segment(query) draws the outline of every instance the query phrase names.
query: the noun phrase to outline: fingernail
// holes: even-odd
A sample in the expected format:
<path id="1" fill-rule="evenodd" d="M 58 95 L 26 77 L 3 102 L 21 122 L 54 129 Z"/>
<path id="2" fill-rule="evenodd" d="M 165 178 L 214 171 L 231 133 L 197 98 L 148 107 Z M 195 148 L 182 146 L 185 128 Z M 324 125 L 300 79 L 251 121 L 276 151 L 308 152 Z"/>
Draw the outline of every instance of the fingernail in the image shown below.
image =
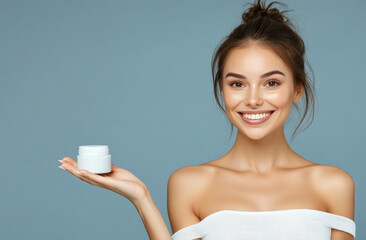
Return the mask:
<path id="1" fill-rule="evenodd" d="M 76 171 L 77 174 L 82 175 L 83 175 L 83 173 L 79 171 Z"/>
<path id="2" fill-rule="evenodd" d="M 64 161 L 62 160 L 57 160 L 61 163 L 64 163 Z"/>
<path id="3" fill-rule="evenodd" d="M 67 170 L 61 166 L 57 166 L 60 168 L 64 170 Z"/>

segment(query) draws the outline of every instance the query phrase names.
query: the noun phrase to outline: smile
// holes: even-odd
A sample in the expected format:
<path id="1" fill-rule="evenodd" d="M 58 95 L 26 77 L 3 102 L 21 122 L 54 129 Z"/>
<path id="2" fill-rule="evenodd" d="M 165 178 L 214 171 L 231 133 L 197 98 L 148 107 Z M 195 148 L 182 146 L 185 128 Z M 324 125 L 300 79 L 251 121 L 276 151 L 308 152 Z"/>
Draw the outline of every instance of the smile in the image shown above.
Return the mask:
<path id="1" fill-rule="evenodd" d="M 247 114 L 239 113 L 239 114 L 241 117 L 246 123 L 254 125 L 263 123 L 267 121 L 270 117 L 274 111 L 270 113 L 254 114 Z"/>

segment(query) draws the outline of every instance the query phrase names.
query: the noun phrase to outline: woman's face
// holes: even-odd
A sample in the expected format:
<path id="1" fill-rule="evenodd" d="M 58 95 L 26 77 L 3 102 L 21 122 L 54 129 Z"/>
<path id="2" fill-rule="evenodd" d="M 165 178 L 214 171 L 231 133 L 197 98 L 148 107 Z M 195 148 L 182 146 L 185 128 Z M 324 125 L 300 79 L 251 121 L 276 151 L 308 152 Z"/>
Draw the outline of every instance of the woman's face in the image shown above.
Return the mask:
<path id="1" fill-rule="evenodd" d="M 226 114 L 233 125 L 237 127 L 240 132 L 252 139 L 260 139 L 272 132 L 282 129 L 290 113 L 292 104 L 300 100 L 302 93 L 302 87 L 295 92 L 293 78 L 290 70 L 279 56 L 274 53 L 270 48 L 256 44 L 252 44 L 245 47 L 232 49 L 227 56 L 223 71 L 223 87 L 221 92 L 225 104 Z M 265 118 L 256 120 L 247 118 L 256 118 L 259 116 L 253 115 L 243 115 L 239 112 L 246 112 L 249 111 L 274 111 L 271 115 L 258 115 Z"/>

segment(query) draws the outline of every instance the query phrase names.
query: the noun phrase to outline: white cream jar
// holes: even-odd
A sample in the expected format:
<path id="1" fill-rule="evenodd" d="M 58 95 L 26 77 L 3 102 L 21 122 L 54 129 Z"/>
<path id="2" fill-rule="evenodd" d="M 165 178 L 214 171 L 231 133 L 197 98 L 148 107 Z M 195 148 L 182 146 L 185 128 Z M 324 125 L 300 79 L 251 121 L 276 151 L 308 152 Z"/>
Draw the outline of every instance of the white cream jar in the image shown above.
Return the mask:
<path id="1" fill-rule="evenodd" d="M 109 153 L 109 149 L 107 145 L 85 145 L 83 146 L 79 146 L 79 152 L 78 150 L 79 155 L 77 157 L 78 169 L 84 169 L 88 171 L 92 172 L 96 174 L 108 173 L 111 172 L 111 156 Z"/>

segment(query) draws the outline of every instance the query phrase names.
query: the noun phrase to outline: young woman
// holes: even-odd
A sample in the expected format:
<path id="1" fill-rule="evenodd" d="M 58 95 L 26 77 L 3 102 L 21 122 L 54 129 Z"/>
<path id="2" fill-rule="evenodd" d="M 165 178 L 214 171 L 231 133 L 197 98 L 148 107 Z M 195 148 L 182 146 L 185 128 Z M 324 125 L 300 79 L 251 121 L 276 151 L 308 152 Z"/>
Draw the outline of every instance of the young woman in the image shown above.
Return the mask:
<path id="1" fill-rule="evenodd" d="M 352 240 L 355 235 L 354 208 L 354 183 L 350 175 L 338 167 L 313 163 L 294 152 L 287 143 L 284 132 L 284 125 L 288 118 L 292 107 L 304 96 L 306 105 L 301 123 L 307 114 L 309 106 L 314 103 L 313 89 L 304 68 L 305 48 L 302 40 L 287 17 L 277 9 L 272 7 L 273 2 L 267 6 L 259 0 L 243 13 L 243 20 L 216 50 L 212 64 L 215 99 L 232 124 L 238 129 L 235 144 L 229 152 L 217 159 L 200 165 L 183 167 L 172 174 L 168 182 L 168 212 L 171 226 L 174 234 L 171 235 L 145 184 L 127 170 L 112 166 L 112 173 L 99 175 L 83 170 L 78 170 L 76 161 L 67 157 L 63 158 L 61 167 L 85 182 L 111 190 L 127 198 L 133 203 L 141 217 L 150 239 L 162 240 L 167 239 L 182 240 L 196 239 L 215 240 L 223 239 L 272 240 Z M 222 96 L 224 107 L 220 103 L 218 95 Z"/>

